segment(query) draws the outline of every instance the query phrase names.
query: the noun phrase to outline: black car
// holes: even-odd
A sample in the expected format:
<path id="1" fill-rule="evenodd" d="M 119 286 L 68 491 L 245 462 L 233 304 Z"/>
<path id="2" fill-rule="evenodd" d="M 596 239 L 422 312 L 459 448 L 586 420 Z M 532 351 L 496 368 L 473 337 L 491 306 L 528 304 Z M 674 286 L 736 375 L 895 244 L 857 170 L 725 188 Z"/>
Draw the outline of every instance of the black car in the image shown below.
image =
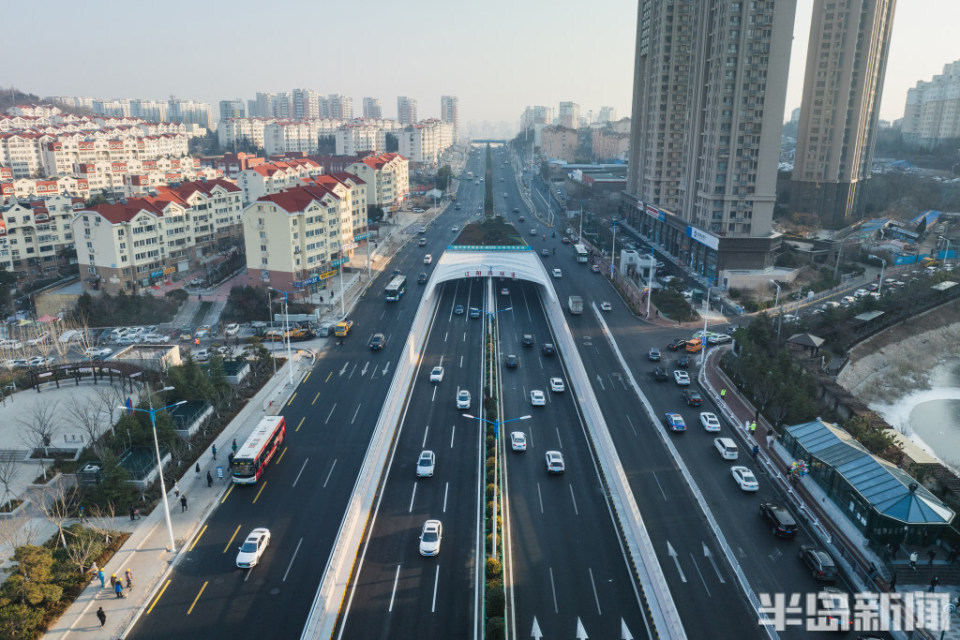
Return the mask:
<path id="1" fill-rule="evenodd" d="M 463 315 L 464 313 L 464 309 L 463 305 L 461 305 L 457 304 L 454 310 L 454 314 L 457 315 Z"/>
<path id="2" fill-rule="evenodd" d="M 825 550 L 803 544 L 798 551 L 798 557 L 811 571 L 812 577 L 816 580 L 824 582 L 835 582 L 838 578 L 838 569 L 836 564 L 832 557 Z"/>
<path id="3" fill-rule="evenodd" d="M 521 342 L 522 346 L 526 348 L 531 348 L 534 344 L 534 339 L 532 334 L 523 334 Z"/>
<path id="4" fill-rule="evenodd" d="M 676 351 L 683 347 L 686 343 L 686 339 L 681 339 L 677 338 L 679 339 L 674 339 L 667 345 L 667 349 L 671 351 Z"/>
<path id="5" fill-rule="evenodd" d="M 696 389 L 688 388 L 682 392 L 682 396 L 687 405 L 697 407 L 701 406 L 703 402 L 703 397 Z"/>
<path id="6" fill-rule="evenodd" d="M 553 344 L 549 343 L 544 343 L 541 349 L 543 356 L 553 356 L 555 353 L 555 349 Z"/>
<path id="7" fill-rule="evenodd" d="M 518 222 L 521 223 L 525 222 L 525 217 L 523 216 L 519 216 L 518 218 Z"/>
<path id="8" fill-rule="evenodd" d="M 772 527 L 772 533 L 776 536 L 784 538 L 794 538 L 798 532 L 798 526 L 792 514 L 784 507 L 775 503 L 770 502 L 760 503 L 760 514 Z"/>
<path id="9" fill-rule="evenodd" d="M 684 369 L 688 368 L 689 364 L 689 356 L 684 355 L 679 357 L 676 363 L 677 367 Z"/>
<path id="10" fill-rule="evenodd" d="M 670 378 L 665 368 L 658 366 L 653 370 L 652 374 L 656 382 L 661 382 L 666 381 Z"/>
<path id="11" fill-rule="evenodd" d="M 381 333 L 375 333 L 371 339 L 368 347 L 372 350 L 381 350 L 384 348 L 386 341 L 385 335 Z"/>
<path id="12" fill-rule="evenodd" d="M 425 273 L 420 273 L 417 280 L 418 284 L 425 284 L 427 280 L 427 274 Z"/>
<path id="13" fill-rule="evenodd" d="M 508 368 L 516 368 L 518 365 L 518 356 L 510 354 L 505 357 L 505 366 Z"/>
<path id="14" fill-rule="evenodd" d="M 458 204 L 455 206 L 455 210 L 461 210 L 461 208 L 462 208 L 460 204 Z"/>

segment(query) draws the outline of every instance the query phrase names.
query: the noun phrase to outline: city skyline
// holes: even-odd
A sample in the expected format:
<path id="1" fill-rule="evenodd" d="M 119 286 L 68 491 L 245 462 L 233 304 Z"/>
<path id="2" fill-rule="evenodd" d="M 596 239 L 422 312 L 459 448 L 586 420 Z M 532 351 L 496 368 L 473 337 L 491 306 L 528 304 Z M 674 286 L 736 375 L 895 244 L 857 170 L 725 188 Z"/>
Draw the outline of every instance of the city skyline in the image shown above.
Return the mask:
<path id="1" fill-rule="evenodd" d="M 626 0 L 609 0 L 604 12 L 583 13 L 573 0 L 559 0 L 547 14 L 538 7 L 493 0 L 483 12 L 456 10 L 435 0 L 419 0 L 412 9 L 378 0 L 369 4 L 381 16 L 369 37 L 357 40 L 353 49 L 346 30 L 332 30 L 320 43 L 309 35 L 313 24 L 324 17 L 322 7 L 298 8 L 301 18 L 292 23 L 282 15 L 261 14 L 251 21 L 253 2 L 238 0 L 227 13 L 215 7 L 173 0 L 168 15 L 190 15 L 193 19 L 177 21 L 177 31 L 145 28 L 142 14 L 110 12 L 109 38 L 84 38 L 83 50 L 88 69 L 73 63 L 69 74 L 61 73 L 64 60 L 77 59 L 72 35 L 102 31 L 107 24 L 98 8 L 108 9 L 106 2 L 80 6 L 55 0 L 51 8 L 65 18 L 47 25 L 44 46 L 38 49 L 27 30 L 13 30 L 4 41 L 4 85 L 44 97 L 51 95 L 78 95 L 105 98 L 165 99 L 171 96 L 210 103 L 216 113 L 220 100 L 252 99 L 257 91 L 289 91 L 298 87 L 351 96 L 359 106 L 363 97 L 376 97 L 388 106 L 383 116 L 395 119 L 396 97 L 406 95 L 418 102 L 420 119 L 440 117 L 441 95 L 458 96 L 462 123 L 517 122 L 526 105 L 556 106 L 565 101 L 578 103 L 582 115 L 612 105 L 621 117 L 630 113 L 637 3 Z M 879 118 L 891 121 L 902 117 L 908 89 L 942 71 L 943 66 L 960 58 L 960 48 L 954 46 L 947 30 L 960 16 L 960 5 L 948 0 L 929 0 L 923 3 L 899 3 L 896 14 Z M 798 0 L 784 121 L 800 103 L 813 0 Z M 291 43 L 301 42 L 300 58 L 328 60 L 329 69 L 321 65 L 277 65 L 275 56 L 252 54 L 245 42 L 256 42 L 254 53 L 290 51 Z M 426 15 L 446 17 L 447 26 L 427 31 L 422 37 L 409 38 Z M 222 59 L 231 49 L 210 36 L 209 24 L 217 24 L 221 33 L 229 33 L 242 53 Z M 26 24 L 34 16 L 24 4 L 8 6 L 11 24 Z M 392 42 L 399 51 L 369 46 L 370 41 Z M 558 33 L 577 34 L 567 46 L 557 37 Z M 127 48 L 141 50 L 141 55 L 115 55 Z M 209 41 L 209 48 L 196 47 Z"/>

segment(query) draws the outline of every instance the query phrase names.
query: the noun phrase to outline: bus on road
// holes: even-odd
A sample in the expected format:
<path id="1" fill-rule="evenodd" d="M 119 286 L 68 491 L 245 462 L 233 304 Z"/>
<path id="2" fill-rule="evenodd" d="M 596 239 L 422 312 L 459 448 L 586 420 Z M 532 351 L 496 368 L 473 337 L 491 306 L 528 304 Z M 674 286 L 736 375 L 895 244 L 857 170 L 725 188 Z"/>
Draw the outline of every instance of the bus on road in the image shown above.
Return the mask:
<path id="1" fill-rule="evenodd" d="M 238 484 L 256 484 L 269 462 L 277 451 L 285 436 L 285 422 L 283 416 L 269 416 L 263 418 L 241 447 L 236 452 L 230 464 L 232 473 L 232 482 Z"/>
<path id="2" fill-rule="evenodd" d="M 388 284 L 385 289 L 385 297 L 386 301 L 391 302 L 399 301 L 406 290 L 406 276 L 402 275 L 395 275 Z"/>
<path id="3" fill-rule="evenodd" d="M 587 263 L 589 258 L 588 251 L 583 243 L 577 243 L 574 247 L 575 254 L 577 262 L 582 263 Z"/>

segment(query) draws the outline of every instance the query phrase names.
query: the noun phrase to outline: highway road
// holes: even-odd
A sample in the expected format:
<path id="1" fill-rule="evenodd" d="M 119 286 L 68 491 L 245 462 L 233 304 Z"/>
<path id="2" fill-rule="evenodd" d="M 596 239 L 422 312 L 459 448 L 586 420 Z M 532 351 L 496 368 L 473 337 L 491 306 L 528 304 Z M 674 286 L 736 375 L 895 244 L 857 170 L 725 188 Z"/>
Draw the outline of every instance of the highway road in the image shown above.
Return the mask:
<path id="1" fill-rule="evenodd" d="M 298 637 L 322 576 L 379 413 L 421 293 L 415 273 L 430 269 L 422 264 L 424 251 L 439 256 L 452 237 L 448 224 L 466 222 L 470 204 L 475 211 L 482 198 L 479 188 L 463 185 L 458 199 L 463 208 L 450 211 L 428 227 L 426 249 L 410 241 L 363 296 L 350 316 L 357 325 L 341 347 L 330 341 L 283 411 L 288 429 L 283 448 L 258 485 L 230 488 L 171 573 L 158 596 L 128 636 L 132 638 L 206 637 L 214 629 L 218 638 L 252 634 L 262 637 Z M 265 526 L 271 530 L 272 540 L 259 565 L 250 571 L 237 569 L 234 562 L 238 546 L 251 529 Z M 407 294 L 397 303 L 385 304 L 382 292 L 394 267 L 411 276 Z M 370 336 L 379 330 L 389 339 L 383 352 L 372 353 L 366 344 Z M 415 238 L 416 228 L 405 230 Z"/>

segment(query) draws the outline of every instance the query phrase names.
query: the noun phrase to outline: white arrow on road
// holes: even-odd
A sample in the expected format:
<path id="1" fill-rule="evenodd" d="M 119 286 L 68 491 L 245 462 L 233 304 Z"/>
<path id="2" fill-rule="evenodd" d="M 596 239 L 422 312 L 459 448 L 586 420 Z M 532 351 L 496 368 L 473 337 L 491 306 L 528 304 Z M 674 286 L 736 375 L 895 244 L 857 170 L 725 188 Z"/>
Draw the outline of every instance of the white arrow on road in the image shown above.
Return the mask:
<path id="1" fill-rule="evenodd" d="M 532 630 L 531 631 L 531 637 L 536 640 L 540 640 L 543 635 L 538 623 L 536 617 L 534 617 Z"/>
<path id="2" fill-rule="evenodd" d="M 709 560 L 714 569 L 720 583 L 725 584 L 725 581 L 722 576 L 717 565 L 712 553 L 706 544 L 702 542 L 703 548 L 703 553 L 705 557 Z"/>
<path id="3" fill-rule="evenodd" d="M 382 374 L 384 376 L 386 376 L 388 372 L 390 366 L 390 362 L 388 362 L 384 368 Z"/>
<path id="4" fill-rule="evenodd" d="M 364 377 L 368 369 L 369 363 L 365 363 L 365 364 L 362 370 L 361 371 L 361 375 Z"/>
<path id="5" fill-rule="evenodd" d="M 342 376 L 344 375 L 349 365 L 349 362 L 345 362 L 342 369 L 340 370 L 339 375 Z"/>
<path id="6" fill-rule="evenodd" d="M 603 380 L 599 373 L 598 375 L 597 373 L 597 381 L 603 390 L 605 390 L 605 386 L 603 384 Z"/>
<path id="7" fill-rule="evenodd" d="M 621 617 L 621 640 L 633 640 L 633 636 L 629 630 L 624 620 Z"/>
<path id="8" fill-rule="evenodd" d="M 688 581 L 687 580 L 679 564 L 678 555 L 676 551 L 669 542 L 667 542 L 668 548 L 668 555 L 672 558 L 674 562 L 681 579 L 684 583 Z"/>
<path id="9" fill-rule="evenodd" d="M 576 635 L 577 640 L 586 640 L 588 637 L 587 633 L 584 628 L 581 621 L 578 616 L 577 620 L 577 624 Z"/>

